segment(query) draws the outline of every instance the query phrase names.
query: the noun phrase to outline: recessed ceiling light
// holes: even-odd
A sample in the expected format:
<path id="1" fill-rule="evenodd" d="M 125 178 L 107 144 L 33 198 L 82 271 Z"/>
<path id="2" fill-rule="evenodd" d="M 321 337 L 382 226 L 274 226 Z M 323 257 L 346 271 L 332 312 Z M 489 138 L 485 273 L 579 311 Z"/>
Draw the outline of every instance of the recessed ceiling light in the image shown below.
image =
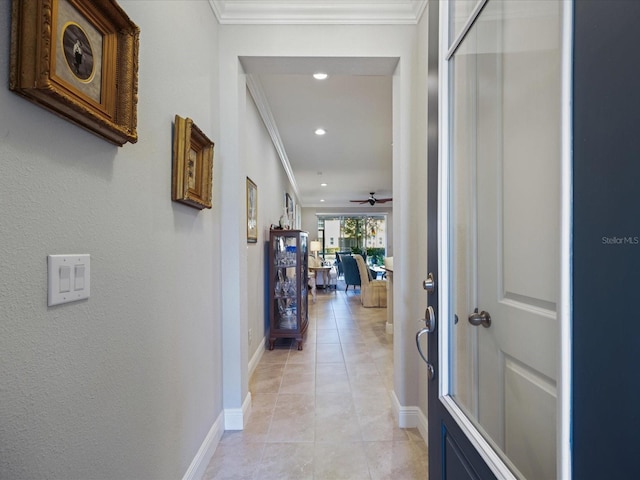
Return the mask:
<path id="1" fill-rule="evenodd" d="M 321 136 L 326 134 L 326 132 L 323 128 L 319 128 L 315 130 L 315 134 Z"/>
<path id="2" fill-rule="evenodd" d="M 320 72 L 313 74 L 313 77 L 318 80 L 323 80 L 327 78 L 329 76 L 325 73 Z"/>
<path id="3" fill-rule="evenodd" d="M 322 183 L 321 185 L 322 187 L 326 187 L 327 185 L 327 183 Z"/>
<path id="4" fill-rule="evenodd" d="M 325 202 L 325 200 L 323 199 L 321 199 L 320 202 Z"/>

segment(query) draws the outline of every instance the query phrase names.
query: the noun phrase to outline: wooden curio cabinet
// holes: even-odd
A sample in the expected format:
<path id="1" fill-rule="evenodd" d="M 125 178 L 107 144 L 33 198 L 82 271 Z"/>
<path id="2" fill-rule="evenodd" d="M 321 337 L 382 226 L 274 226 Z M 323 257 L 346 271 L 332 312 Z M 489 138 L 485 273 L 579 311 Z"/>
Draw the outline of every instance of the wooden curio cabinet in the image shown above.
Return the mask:
<path id="1" fill-rule="evenodd" d="M 308 326 L 308 232 L 297 230 L 282 230 L 274 229 L 270 231 L 269 258 L 269 296 L 270 320 L 269 349 L 273 351 L 277 338 L 294 338 L 297 342 L 298 350 L 302 350 L 304 337 Z"/>

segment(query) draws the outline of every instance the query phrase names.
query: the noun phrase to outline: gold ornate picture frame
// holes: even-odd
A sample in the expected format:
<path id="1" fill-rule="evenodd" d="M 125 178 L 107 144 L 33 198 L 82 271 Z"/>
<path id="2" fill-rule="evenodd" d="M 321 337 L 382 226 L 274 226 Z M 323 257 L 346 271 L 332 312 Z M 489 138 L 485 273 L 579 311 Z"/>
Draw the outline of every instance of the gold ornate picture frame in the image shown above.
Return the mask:
<path id="1" fill-rule="evenodd" d="M 258 201 L 257 186 L 248 176 L 246 179 L 246 194 L 247 216 L 247 243 L 257 243 L 258 235 L 257 217 L 258 211 Z"/>
<path id="2" fill-rule="evenodd" d="M 114 0 L 12 0 L 10 70 L 9 88 L 14 92 L 66 119 L 119 146 L 137 141 L 137 108 L 139 29 Z"/>
<path id="3" fill-rule="evenodd" d="M 183 203 L 198 209 L 211 208 L 212 204 L 213 158 L 214 144 L 193 122 L 190 118 L 182 118 L 176 114 L 175 119 L 173 148 L 172 200 Z"/>

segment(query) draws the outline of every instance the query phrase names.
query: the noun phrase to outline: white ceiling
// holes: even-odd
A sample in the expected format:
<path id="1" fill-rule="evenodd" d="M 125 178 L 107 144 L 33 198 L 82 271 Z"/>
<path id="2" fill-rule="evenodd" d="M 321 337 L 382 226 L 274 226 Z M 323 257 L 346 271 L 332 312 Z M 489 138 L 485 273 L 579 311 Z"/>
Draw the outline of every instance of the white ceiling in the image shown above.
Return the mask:
<path id="1" fill-rule="evenodd" d="M 370 191 L 380 198 L 392 196 L 392 75 L 397 63 L 397 58 L 342 58 L 242 57 L 241 61 L 248 76 L 248 85 L 292 181 L 302 207 L 343 207 L 356 205 L 349 200 L 368 198 Z M 221 23 L 279 24 L 284 23 L 416 23 L 427 1 L 392 0 L 361 0 L 339 1 L 295 0 L 209 0 Z M 330 75 L 326 80 L 316 80 L 311 75 L 320 70 Z M 326 136 L 316 136 L 314 132 L 319 126 L 326 130 Z"/>

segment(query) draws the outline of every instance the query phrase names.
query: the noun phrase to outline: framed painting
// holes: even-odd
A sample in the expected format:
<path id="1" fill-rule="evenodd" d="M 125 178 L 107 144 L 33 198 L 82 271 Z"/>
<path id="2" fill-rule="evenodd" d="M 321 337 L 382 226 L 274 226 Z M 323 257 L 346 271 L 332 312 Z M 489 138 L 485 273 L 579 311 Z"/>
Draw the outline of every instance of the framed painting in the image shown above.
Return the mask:
<path id="1" fill-rule="evenodd" d="M 246 181 L 247 228 L 247 243 L 257 243 L 258 234 L 257 223 L 258 200 L 256 184 L 247 176 Z"/>
<path id="2" fill-rule="evenodd" d="M 294 219 L 294 204 L 292 198 L 289 194 L 290 193 L 285 193 L 285 204 L 284 206 L 288 217 L 291 223 Z"/>
<path id="3" fill-rule="evenodd" d="M 10 67 L 9 87 L 14 92 L 118 146 L 137 142 L 137 108 L 139 29 L 114 0 L 12 0 Z"/>
<path id="4" fill-rule="evenodd" d="M 213 159 L 214 143 L 196 126 L 190 118 L 183 118 L 177 115 L 175 117 L 173 148 L 172 199 L 198 209 L 212 208 Z"/>

